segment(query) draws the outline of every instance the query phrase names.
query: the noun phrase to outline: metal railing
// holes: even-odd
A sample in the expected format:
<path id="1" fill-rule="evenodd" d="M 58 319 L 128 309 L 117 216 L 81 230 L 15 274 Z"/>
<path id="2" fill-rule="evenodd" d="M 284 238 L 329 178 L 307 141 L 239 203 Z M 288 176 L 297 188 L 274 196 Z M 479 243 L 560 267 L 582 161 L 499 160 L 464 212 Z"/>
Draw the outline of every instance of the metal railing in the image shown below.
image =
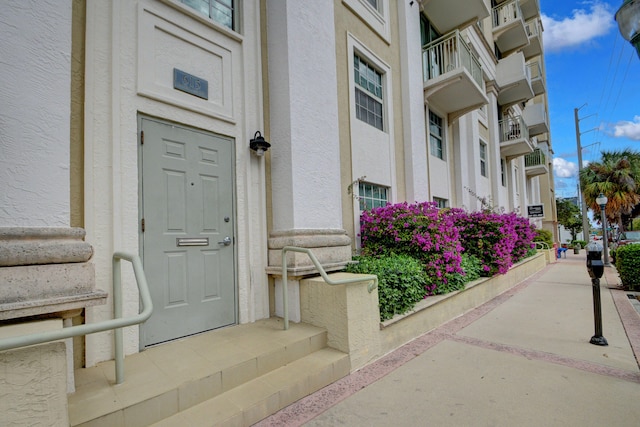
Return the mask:
<path id="1" fill-rule="evenodd" d="M 525 161 L 525 167 L 529 167 L 536 166 L 545 165 L 546 160 L 545 155 L 540 149 L 536 148 L 532 153 L 526 154 L 524 159 Z"/>
<path id="2" fill-rule="evenodd" d="M 514 117 L 509 117 L 499 121 L 500 142 L 506 142 L 517 139 L 529 139 L 529 133 L 528 128 L 522 117 L 523 116 L 516 116 Z"/>
<path id="3" fill-rule="evenodd" d="M 518 0 L 512 0 L 512 1 L 501 4 L 493 8 L 493 24 L 494 28 L 505 25 L 517 20 L 522 20 L 523 15 L 521 11 L 520 5 Z"/>
<path id="4" fill-rule="evenodd" d="M 539 37 L 541 33 L 539 24 L 537 19 L 531 19 L 525 23 L 525 29 L 529 38 L 535 37 Z"/>
<path id="5" fill-rule="evenodd" d="M 282 270 L 283 292 L 284 327 L 284 330 L 288 330 L 289 326 L 288 295 L 288 274 L 286 253 L 290 251 L 295 252 L 303 253 L 307 254 L 325 282 L 329 285 L 339 285 L 369 281 L 368 292 L 371 293 L 378 285 L 378 278 L 374 275 L 366 275 L 347 279 L 335 280 L 330 279 L 321 264 L 311 250 L 307 248 L 288 246 L 282 247 Z"/>
<path id="6" fill-rule="evenodd" d="M 536 248 L 537 251 L 539 249 L 544 250 L 548 250 L 550 249 L 549 245 L 545 242 L 535 241 L 537 242 L 532 242 L 535 244 Z"/>
<path id="7" fill-rule="evenodd" d="M 459 31 L 456 30 L 428 44 L 423 47 L 423 79 L 426 81 L 462 67 L 468 70 L 474 80 L 479 88 L 483 88 L 482 67 L 479 61 L 473 54 L 470 48 L 460 35 Z"/>
<path id="8" fill-rule="evenodd" d="M 138 255 L 119 252 L 115 252 L 113 256 L 113 289 L 114 319 L 88 324 L 73 326 L 61 329 L 0 339 L 0 351 L 60 340 L 114 329 L 116 383 L 121 384 L 124 380 L 124 358 L 122 328 L 142 323 L 151 316 L 153 308 L 150 294 L 141 261 Z M 126 318 L 122 318 L 122 302 L 121 267 L 120 263 L 122 259 L 131 262 L 139 291 L 143 310 L 139 314 Z"/>
<path id="9" fill-rule="evenodd" d="M 526 64 L 528 70 L 528 74 L 530 81 L 532 81 L 542 79 L 542 69 L 541 65 L 539 61 L 533 61 Z"/>

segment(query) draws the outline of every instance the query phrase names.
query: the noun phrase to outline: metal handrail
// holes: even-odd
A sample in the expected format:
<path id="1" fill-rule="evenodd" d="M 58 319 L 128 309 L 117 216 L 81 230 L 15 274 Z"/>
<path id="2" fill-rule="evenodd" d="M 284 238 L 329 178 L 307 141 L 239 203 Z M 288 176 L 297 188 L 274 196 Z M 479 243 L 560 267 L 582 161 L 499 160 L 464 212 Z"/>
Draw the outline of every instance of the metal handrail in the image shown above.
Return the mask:
<path id="1" fill-rule="evenodd" d="M 536 249 L 544 249 L 548 250 L 550 249 L 549 245 L 545 242 L 544 242 L 537 241 L 533 243 L 536 245 Z M 538 245 L 540 245 L 540 248 L 538 248 Z"/>
<path id="2" fill-rule="evenodd" d="M 116 383 L 121 384 L 124 380 L 124 358 L 122 328 L 142 323 L 151 316 L 153 308 L 150 294 L 141 261 L 138 255 L 121 252 L 115 252 L 113 256 L 113 291 L 114 319 L 88 324 L 73 326 L 61 329 L 0 339 L 0 351 L 60 340 L 114 329 Z M 143 310 L 137 315 L 122 319 L 122 302 L 121 267 L 120 263 L 121 259 L 131 262 L 139 291 Z"/>
<path id="3" fill-rule="evenodd" d="M 325 282 L 329 285 L 339 285 L 366 281 L 370 281 L 368 288 L 368 292 L 371 293 L 378 285 L 378 277 L 375 275 L 366 275 L 348 279 L 334 280 L 330 279 L 321 264 L 311 250 L 307 248 L 288 246 L 282 247 L 282 270 L 283 292 L 284 322 L 284 330 L 288 330 L 289 326 L 288 299 L 287 270 L 287 263 L 286 252 L 290 251 L 295 252 L 303 253 L 307 254 Z"/>

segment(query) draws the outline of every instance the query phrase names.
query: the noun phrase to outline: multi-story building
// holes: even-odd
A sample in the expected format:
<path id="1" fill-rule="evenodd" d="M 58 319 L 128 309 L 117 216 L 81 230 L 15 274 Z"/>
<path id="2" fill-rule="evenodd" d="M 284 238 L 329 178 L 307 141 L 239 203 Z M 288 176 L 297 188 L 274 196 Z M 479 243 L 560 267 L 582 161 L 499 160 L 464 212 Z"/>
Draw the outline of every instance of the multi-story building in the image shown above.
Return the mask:
<path id="1" fill-rule="evenodd" d="M 112 293 L 112 254 L 118 250 L 141 255 L 155 312 L 147 323 L 125 329 L 125 353 L 132 354 L 147 347 L 217 328 L 284 315 L 281 274 L 283 246 L 311 248 L 327 271 L 341 270 L 358 248 L 359 216 L 363 209 L 403 201 L 434 201 L 441 207 L 514 210 L 526 216 L 530 205 L 545 207 L 532 221 L 557 235 L 540 8 L 537 0 L 332 0 L 314 1 L 270 0 L 122 0 L 41 1 L 36 9 L 8 3 L 0 14 L 2 94 L 0 225 L 6 229 L 5 254 L 17 245 L 41 252 L 53 227 L 58 231 L 54 253 L 25 262 L 9 259 L 2 266 L 87 263 L 82 278 L 91 282 L 95 301 L 77 305 L 67 324 L 101 322 L 114 316 L 102 300 Z M 114 358 L 110 334 L 95 334 L 75 339 L 75 368 Z M 299 280 L 318 273 L 305 254 L 296 254 L 289 263 L 289 314 L 294 321 L 301 320 Z M 140 302 L 133 277 L 125 276 L 124 313 L 136 313 Z M 91 248 L 88 257 L 66 257 L 70 241 L 85 248 L 71 227 L 83 228 Z M 262 136 L 270 142 L 266 155 L 249 147 Z M 38 287 L 47 281 L 42 275 L 32 280 Z"/>

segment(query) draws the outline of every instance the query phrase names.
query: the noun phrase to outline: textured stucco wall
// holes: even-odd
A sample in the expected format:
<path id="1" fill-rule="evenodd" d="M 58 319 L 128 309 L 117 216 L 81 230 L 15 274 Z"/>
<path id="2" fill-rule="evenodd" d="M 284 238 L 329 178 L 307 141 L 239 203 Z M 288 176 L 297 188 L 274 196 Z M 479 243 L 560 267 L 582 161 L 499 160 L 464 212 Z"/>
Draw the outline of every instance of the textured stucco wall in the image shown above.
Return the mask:
<path id="1" fill-rule="evenodd" d="M 331 0 L 310 2 L 269 2 L 267 9 L 268 49 L 269 61 L 270 129 L 273 147 L 271 157 L 271 178 L 273 205 L 273 230 L 318 229 L 342 229 L 340 189 L 340 166 L 338 124 L 335 37 L 333 24 L 334 10 Z"/>
<path id="2" fill-rule="evenodd" d="M 26 7 L 23 2 L 6 2 L 0 9 L 0 74 L 4 77 L 0 80 L 0 186 L 0 226 L 69 226 L 69 143 L 71 23 L 71 1 L 42 0 L 36 7 Z"/>
<path id="3" fill-rule="evenodd" d="M 55 342 L 30 347 L 0 352 L 0 424 L 7 427 L 28 426 L 68 426 L 67 399 L 67 372 L 65 344 L 61 342 Z M 0 338 L 62 328 L 62 320 L 49 320 L 25 324 L 0 327 Z"/>

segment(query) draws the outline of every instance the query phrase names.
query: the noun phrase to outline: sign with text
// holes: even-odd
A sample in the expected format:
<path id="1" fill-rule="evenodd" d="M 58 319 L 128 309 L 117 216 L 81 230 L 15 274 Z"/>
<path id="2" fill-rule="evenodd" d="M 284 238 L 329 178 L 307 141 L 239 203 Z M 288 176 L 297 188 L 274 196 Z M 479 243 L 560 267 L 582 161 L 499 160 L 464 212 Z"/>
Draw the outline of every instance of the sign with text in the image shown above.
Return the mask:
<path id="1" fill-rule="evenodd" d="M 544 217 L 544 212 L 543 205 L 530 205 L 527 207 L 528 211 L 528 217 L 532 218 L 543 217 Z"/>
<path id="2" fill-rule="evenodd" d="M 208 100 L 208 81 L 185 72 L 178 69 L 174 68 L 173 79 L 173 83 L 174 89 L 182 91 L 201 98 Z"/>

